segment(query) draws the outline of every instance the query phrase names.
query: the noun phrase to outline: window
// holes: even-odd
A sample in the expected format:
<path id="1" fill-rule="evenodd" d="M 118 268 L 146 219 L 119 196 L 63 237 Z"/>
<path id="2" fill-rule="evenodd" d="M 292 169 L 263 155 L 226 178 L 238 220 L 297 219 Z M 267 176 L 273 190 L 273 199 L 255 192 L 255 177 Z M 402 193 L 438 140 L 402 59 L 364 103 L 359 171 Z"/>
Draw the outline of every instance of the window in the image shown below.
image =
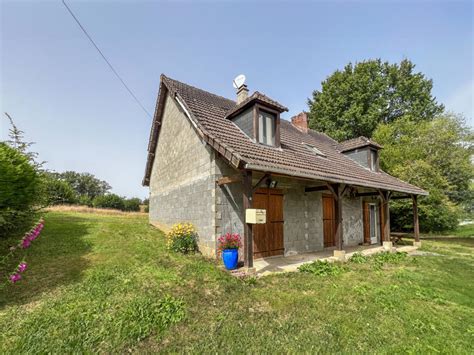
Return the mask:
<path id="1" fill-rule="evenodd" d="M 326 157 L 327 156 L 314 146 L 306 143 L 302 143 L 306 146 L 306 148 L 315 154 L 322 157 Z"/>
<path id="2" fill-rule="evenodd" d="M 370 150 L 370 170 L 375 171 L 377 170 L 377 152 L 373 150 Z"/>
<path id="3" fill-rule="evenodd" d="M 275 144 L 276 120 L 276 118 L 274 114 L 262 110 L 258 110 L 258 139 L 259 143 L 262 143 L 268 145 L 274 146 Z"/>

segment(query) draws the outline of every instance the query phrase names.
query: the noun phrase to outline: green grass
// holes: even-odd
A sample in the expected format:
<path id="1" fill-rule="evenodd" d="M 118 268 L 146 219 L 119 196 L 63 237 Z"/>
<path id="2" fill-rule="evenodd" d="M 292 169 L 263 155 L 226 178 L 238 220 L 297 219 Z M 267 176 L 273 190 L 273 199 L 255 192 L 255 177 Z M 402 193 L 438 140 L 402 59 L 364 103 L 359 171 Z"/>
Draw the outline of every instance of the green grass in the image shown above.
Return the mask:
<path id="1" fill-rule="evenodd" d="M 472 224 L 468 224 L 460 226 L 457 229 L 451 233 L 450 234 L 457 237 L 469 237 L 474 238 L 474 223 L 470 223 Z"/>
<path id="2" fill-rule="evenodd" d="M 240 281 L 223 271 L 218 265 L 198 255 L 184 256 L 166 252 L 163 234 L 147 225 L 145 216 L 114 216 L 56 212 L 46 215 L 46 225 L 42 235 L 29 250 L 29 267 L 22 282 L 0 290 L 0 353 L 126 352 L 130 351 L 151 352 L 295 352 L 474 353 L 474 239 L 446 239 L 423 241 L 423 250 L 435 252 L 443 256 L 406 257 L 393 260 L 384 256 L 376 268 L 373 261 L 345 264 L 343 272 L 301 272 Z"/>

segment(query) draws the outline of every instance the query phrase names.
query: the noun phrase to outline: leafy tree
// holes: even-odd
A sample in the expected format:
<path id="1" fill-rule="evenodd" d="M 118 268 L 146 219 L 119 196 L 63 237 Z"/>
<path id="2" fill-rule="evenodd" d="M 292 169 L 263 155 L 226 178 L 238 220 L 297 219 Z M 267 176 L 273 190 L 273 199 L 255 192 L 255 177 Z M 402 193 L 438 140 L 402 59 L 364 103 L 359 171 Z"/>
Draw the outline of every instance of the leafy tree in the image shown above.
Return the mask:
<path id="1" fill-rule="evenodd" d="M 140 211 L 140 206 L 142 202 L 141 199 L 137 198 L 132 198 L 128 199 L 125 199 L 124 202 L 124 211 L 136 212 Z"/>
<path id="2" fill-rule="evenodd" d="M 124 210 L 125 206 L 124 198 L 121 197 L 115 194 L 107 194 L 105 195 L 101 195 L 94 198 L 93 202 L 93 206 L 99 208 L 108 208 L 113 209 Z"/>
<path id="3" fill-rule="evenodd" d="M 323 82 L 321 91 L 315 90 L 308 104 L 310 109 L 309 118 L 309 127 L 323 132 L 337 140 L 344 140 L 361 136 L 371 137 L 379 123 L 390 123 L 408 115 L 413 120 L 419 122 L 433 119 L 437 115 L 444 111 L 444 106 L 437 103 L 431 93 L 432 87 L 432 80 L 427 79 L 423 74 L 414 71 L 415 65 L 410 61 L 406 59 L 397 64 L 391 64 L 378 59 L 359 62 L 354 65 L 351 63 L 347 64 L 343 70 L 338 70 L 331 75 Z"/>
<path id="4" fill-rule="evenodd" d="M 91 200 L 98 196 L 104 195 L 106 193 L 112 188 L 106 181 L 101 180 L 97 178 L 93 175 L 89 173 L 79 173 L 72 171 L 67 171 L 62 173 L 55 173 L 58 179 L 66 181 L 73 189 L 80 196 L 86 196 Z"/>
<path id="5" fill-rule="evenodd" d="M 54 173 L 43 173 L 42 176 L 42 186 L 43 190 L 44 202 L 46 205 L 69 204 L 73 204 L 78 202 L 78 196 L 74 190 L 67 181 L 58 179 Z"/>
<path id="6" fill-rule="evenodd" d="M 453 115 L 446 114 L 431 121 L 417 122 L 407 117 L 388 124 L 381 124 L 374 133 L 373 138 L 384 146 L 380 156 L 381 167 L 389 173 L 401 179 L 423 188 L 431 193 L 428 197 L 420 199 L 420 227 L 427 231 L 436 231 L 452 229 L 456 226 L 463 206 L 472 206 L 474 193 L 471 182 L 474 177 L 474 168 L 470 158 L 474 152 L 474 135 L 461 118 Z M 411 228 L 412 222 L 411 202 L 396 201 L 391 204 L 391 217 L 394 228 Z"/>
<path id="7" fill-rule="evenodd" d="M 0 142 L 0 237 L 4 237 L 21 230 L 22 228 L 26 228 L 27 224 L 33 220 L 35 206 L 38 202 L 39 194 L 40 179 L 36 168 L 27 156 L 3 142 Z"/>

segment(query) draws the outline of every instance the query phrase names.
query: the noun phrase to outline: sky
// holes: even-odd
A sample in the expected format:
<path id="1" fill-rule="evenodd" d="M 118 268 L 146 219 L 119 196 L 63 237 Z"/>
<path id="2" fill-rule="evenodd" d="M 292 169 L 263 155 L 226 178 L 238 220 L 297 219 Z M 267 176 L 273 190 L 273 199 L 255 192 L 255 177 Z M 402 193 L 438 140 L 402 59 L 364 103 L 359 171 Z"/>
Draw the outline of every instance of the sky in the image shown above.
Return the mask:
<path id="1" fill-rule="evenodd" d="M 154 111 L 161 72 L 173 78 L 229 98 L 236 98 L 231 80 L 238 74 L 245 74 L 250 92 L 258 90 L 275 99 L 288 107 L 287 119 L 307 108 L 307 99 L 326 77 L 349 62 L 377 58 L 397 63 L 406 57 L 416 63 L 416 68 L 434 81 L 433 94 L 447 109 L 464 115 L 470 125 L 474 127 L 473 6 L 472 1 L 334 1 L 330 2 L 316 1 L 83 1 L 66 0 L 69 6 L 106 56 L 149 113 Z M 134 100 L 111 71 L 60 1 L 0 1 L 1 40 L 0 45 L 0 109 L 13 117 L 18 127 L 26 132 L 26 140 L 36 142 L 33 148 L 51 170 L 89 172 L 111 184 L 115 193 L 127 196 L 147 197 L 148 189 L 141 186 L 145 166 L 151 119 Z M 0 120 L 0 140 L 6 139 L 9 126 L 3 116 Z"/>

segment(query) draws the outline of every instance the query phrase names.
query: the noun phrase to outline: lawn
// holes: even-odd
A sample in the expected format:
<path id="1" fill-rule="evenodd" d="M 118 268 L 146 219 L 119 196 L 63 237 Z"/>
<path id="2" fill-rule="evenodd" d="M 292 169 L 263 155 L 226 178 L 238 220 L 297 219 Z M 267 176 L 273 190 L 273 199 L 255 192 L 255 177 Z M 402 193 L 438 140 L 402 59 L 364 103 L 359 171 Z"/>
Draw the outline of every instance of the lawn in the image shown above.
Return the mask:
<path id="1" fill-rule="evenodd" d="M 145 216 L 111 215 L 71 212 L 46 214 L 46 225 L 42 235 L 28 253 L 29 268 L 23 280 L 0 290 L 0 353 L 129 352 L 268 352 L 347 352 L 474 353 L 474 237 L 423 241 L 423 250 L 442 255 L 408 257 L 396 262 L 376 266 L 372 263 L 347 263 L 339 274 L 322 276 L 309 273 L 280 274 L 257 279 L 239 280 L 222 271 L 219 265 L 198 255 L 184 256 L 166 252 L 164 234 L 148 225 Z"/>

